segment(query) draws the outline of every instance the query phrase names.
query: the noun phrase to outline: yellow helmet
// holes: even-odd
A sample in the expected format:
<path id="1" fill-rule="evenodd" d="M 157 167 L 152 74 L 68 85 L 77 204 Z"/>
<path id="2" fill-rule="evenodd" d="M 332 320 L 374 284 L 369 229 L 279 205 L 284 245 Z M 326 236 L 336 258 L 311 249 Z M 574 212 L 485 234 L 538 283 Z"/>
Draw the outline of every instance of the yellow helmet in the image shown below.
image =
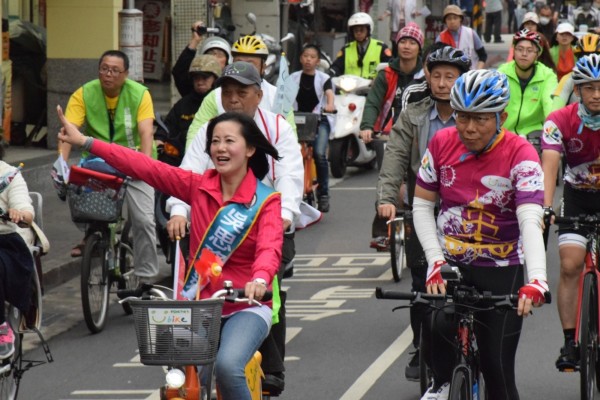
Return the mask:
<path id="1" fill-rule="evenodd" d="M 240 54 L 255 55 L 264 58 L 268 56 L 269 52 L 267 47 L 265 43 L 259 38 L 251 35 L 246 36 L 242 37 L 235 42 L 232 47 L 232 55 Z"/>
<path id="2" fill-rule="evenodd" d="M 574 56 L 580 57 L 589 54 L 596 53 L 600 53 L 600 36 L 596 34 L 592 33 L 587 33 L 577 41 L 574 47 Z"/>

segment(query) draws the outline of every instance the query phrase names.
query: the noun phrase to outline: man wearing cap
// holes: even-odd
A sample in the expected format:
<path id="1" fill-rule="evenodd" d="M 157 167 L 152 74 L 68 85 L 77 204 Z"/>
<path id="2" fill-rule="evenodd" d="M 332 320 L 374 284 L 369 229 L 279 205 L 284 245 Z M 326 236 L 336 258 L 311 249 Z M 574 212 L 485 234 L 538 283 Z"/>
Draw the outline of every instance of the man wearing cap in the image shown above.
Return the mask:
<path id="1" fill-rule="evenodd" d="M 212 90 L 217 79 L 221 76 L 222 68 L 216 57 L 209 55 L 201 55 L 194 58 L 189 68 L 189 77 L 193 84 L 193 91 L 182 98 L 176 103 L 163 120 L 164 126 L 159 126 L 154 136 L 160 151 L 160 146 L 168 139 L 169 143 L 175 146 L 181 156 L 184 154 L 187 134 L 190 125 L 203 100 L 208 92 Z"/>
<path id="2" fill-rule="evenodd" d="M 233 61 L 244 61 L 252 64 L 257 70 L 262 78 L 265 71 L 267 57 L 269 53 L 266 45 L 259 37 L 248 35 L 239 39 L 232 45 L 232 51 Z M 218 86 L 215 90 L 208 94 L 202 103 L 199 110 L 196 114 L 188 132 L 186 147 L 189 147 L 194 137 L 202 126 L 211 119 L 224 112 L 221 100 L 221 90 Z M 260 105 L 261 109 L 277 112 L 274 108 L 277 88 L 267 81 L 261 78 L 262 99 Z M 295 132 L 296 128 L 293 111 L 290 111 L 285 117 Z"/>
<path id="3" fill-rule="evenodd" d="M 482 69 L 487 59 L 487 53 L 480 38 L 474 30 L 468 27 L 462 25 L 464 18 L 462 10 L 457 5 L 449 5 L 444 9 L 443 16 L 443 22 L 447 28 L 441 32 L 436 41 L 441 42 L 458 49 L 464 52 L 472 61 L 472 69 Z"/>
<path id="4" fill-rule="evenodd" d="M 262 77 L 251 63 L 238 61 L 226 67 L 216 84 L 220 91 L 222 112 L 239 112 L 254 118 L 259 128 L 277 150 L 281 159 L 270 162 L 270 170 L 263 182 L 281 193 L 283 226 L 285 232 L 281 259 L 288 258 L 284 263 L 290 261 L 294 254 L 293 222 L 300 214 L 300 204 L 303 196 L 304 170 L 300 147 L 293 129 L 283 117 L 260 107 L 263 94 L 261 87 Z M 263 356 L 263 369 L 268 376 L 265 382 L 271 383 L 276 380 L 279 390 L 283 390 L 283 363 L 285 347 L 285 311 L 283 307 L 285 292 L 279 292 L 282 297 L 282 306 L 278 315 L 279 323 L 274 325 L 267 340 L 261 349 Z M 209 155 L 205 150 L 206 144 L 206 130 L 208 123 L 205 123 L 199 130 L 187 149 L 180 167 L 200 173 L 209 168 L 213 168 Z M 189 215 L 189 206 L 179 200 L 171 198 L 167 204 L 167 209 L 171 207 L 171 219 L 167 225 L 168 234 L 172 238 L 184 236 Z M 277 277 L 281 279 L 284 271 L 282 267 Z"/>
<path id="5" fill-rule="evenodd" d="M 415 23 L 410 23 L 398 32 L 397 39 L 398 57 L 391 60 L 388 66 L 383 70 L 378 72 L 372 88 L 368 94 L 360 126 L 360 137 L 366 143 L 372 142 L 373 133 L 383 133 L 387 137 L 400 112 L 402 93 L 404 89 L 422 69 L 422 63 L 419 57 L 424 40 L 423 33 Z M 370 246 L 378 250 L 384 250 L 388 247 L 386 241 L 387 235 L 386 219 L 379 218 L 376 213 L 372 225 L 372 237 Z M 381 148 L 376 151 L 383 151 Z"/>
<path id="6" fill-rule="evenodd" d="M 514 60 L 499 66 L 498 71 L 503 72 L 507 76 L 510 89 L 510 99 L 505 111 L 509 114 L 504 123 L 503 127 L 524 137 L 533 132 L 541 132 L 544 121 L 552 110 L 552 94 L 557 84 L 556 74 L 537 59 L 542 50 L 540 34 L 525 29 L 516 33 L 513 38 Z"/>

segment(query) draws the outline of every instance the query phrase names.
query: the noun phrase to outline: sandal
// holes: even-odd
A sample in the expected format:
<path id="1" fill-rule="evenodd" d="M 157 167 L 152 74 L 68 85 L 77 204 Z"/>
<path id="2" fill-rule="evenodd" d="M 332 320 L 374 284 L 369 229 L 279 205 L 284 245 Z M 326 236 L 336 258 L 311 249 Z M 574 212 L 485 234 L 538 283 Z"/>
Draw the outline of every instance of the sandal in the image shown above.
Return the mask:
<path id="1" fill-rule="evenodd" d="M 70 254 L 71 257 L 75 258 L 80 257 L 82 256 L 82 252 L 85 245 L 84 243 L 80 243 L 72 248 Z"/>

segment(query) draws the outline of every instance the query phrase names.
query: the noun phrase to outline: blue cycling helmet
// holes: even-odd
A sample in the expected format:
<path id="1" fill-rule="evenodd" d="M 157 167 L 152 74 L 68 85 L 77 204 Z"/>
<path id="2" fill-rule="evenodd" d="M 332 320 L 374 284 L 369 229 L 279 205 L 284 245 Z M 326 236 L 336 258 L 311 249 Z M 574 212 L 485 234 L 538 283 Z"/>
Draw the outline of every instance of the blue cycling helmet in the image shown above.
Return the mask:
<path id="1" fill-rule="evenodd" d="M 479 113 L 495 113 L 503 111 L 506 107 L 509 101 L 509 86 L 506 75 L 497 71 L 483 70 L 471 70 L 461 75 L 456 81 L 451 91 L 450 98 L 451 107 L 456 111 Z"/>
<path id="2" fill-rule="evenodd" d="M 600 81 L 600 55 L 596 54 L 590 54 L 580 58 L 573 69 L 572 78 L 575 85 L 583 84 L 583 83 Z"/>

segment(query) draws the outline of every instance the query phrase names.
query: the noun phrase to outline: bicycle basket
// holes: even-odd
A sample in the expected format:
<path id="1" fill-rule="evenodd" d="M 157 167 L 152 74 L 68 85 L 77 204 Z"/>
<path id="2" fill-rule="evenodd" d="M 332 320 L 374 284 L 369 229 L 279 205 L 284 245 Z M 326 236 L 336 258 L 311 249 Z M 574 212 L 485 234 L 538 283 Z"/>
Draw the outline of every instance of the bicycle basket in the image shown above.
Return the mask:
<path id="1" fill-rule="evenodd" d="M 219 342 L 220 328 L 223 299 L 209 299 L 200 301 L 161 301 L 133 300 L 129 302 L 133 311 L 134 322 L 137 337 L 141 363 L 147 365 L 199 365 L 215 363 Z"/>
<path id="2" fill-rule="evenodd" d="M 124 198 L 124 193 L 126 186 L 122 178 L 83 168 L 72 166 L 69 178 L 68 197 L 68 201 L 73 222 L 88 223 L 97 221 L 100 222 L 116 222 L 120 216 Z"/>
<path id="3" fill-rule="evenodd" d="M 294 112 L 294 119 L 296 124 L 297 130 L 298 141 L 313 141 L 315 138 L 318 126 L 319 116 L 313 113 L 308 113 Z"/>

